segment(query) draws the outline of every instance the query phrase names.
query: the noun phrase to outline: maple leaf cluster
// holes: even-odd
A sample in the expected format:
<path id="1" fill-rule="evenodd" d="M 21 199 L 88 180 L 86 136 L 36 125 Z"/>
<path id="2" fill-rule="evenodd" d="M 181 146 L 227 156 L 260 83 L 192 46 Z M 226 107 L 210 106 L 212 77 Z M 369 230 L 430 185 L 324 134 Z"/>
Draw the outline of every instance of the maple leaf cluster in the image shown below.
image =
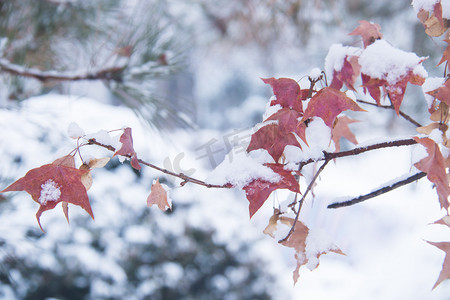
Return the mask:
<path id="1" fill-rule="evenodd" d="M 343 115 L 345 111 L 364 112 L 354 96 L 359 82 L 363 92 L 374 100 L 373 104 L 379 106 L 386 98 L 397 115 L 401 115 L 401 106 L 408 83 L 422 86 L 426 80 L 427 74 L 422 65 L 425 58 L 397 49 L 384 40 L 380 25 L 360 20 L 360 25 L 349 34 L 362 36 L 363 48 L 333 45 L 325 61 L 325 68 L 328 72 L 329 84 L 324 72 L 309 76 L 309 88 L 301 88 L 298 82 L 289 78 L 266 78 L 262 81 L 271 86 L 274 96 L 268 104 L 264 119 L 252 135 L 246 151 L 249 157 L 255 151 L 267 153 L 271 161 L 256 162 L 258 169 L 274 175 L 270 178 L 255 174 L 239 188 L 244 190 L 248 201 L 250 219 L 254 216 L 275 190 L 287 189 L 296 195 L 286 211 L 275 208 L 264 233 L 274 238 L 279 238 L 280 226 L 288 227 L 290 232 L 278 241 L 283 246 L 294 249 L 297 265 L 293 273 L 294 283 L 298 280 L 300 267 L 305 266 L 312 270 L 319 266 L 319 256 L 331 252 L 344 255 L 343 251 L 330 241 L 318 242 L 317 229 L 311 229 L 299 219 L 301 208 L 306 197 L 312 190 L 318 176 L 330 160 L 340 157 L 359 154 L 367 150 L 340 152 L 340 139 L 345 138 L 356 146 L 359 142 L 348 126 L 358 121 Z M 36 216 L 39 226 L 43 230 L 40 219 L 42 212 L 55 208 L 60 202 L 68 222 L 68 204 L 76 205 L 82 208 L 94 219 L 93 213 L 87 193 L 92 184 L 91 169 L 104 167 L 110 158 L 85 160 L 77 169 L 74 156 L 78 153 L 82 159 L 80 146 L 97 145 L 114 152 L 113 157 L 118 156 L 129 159 L 132 167 L 138 171 L 144 165 L 183 179 L 182 186 L 190 182 L 208 187 L 223 188 L 233 187 L 233 181 L 229 180 L 223 184 L 216 185 L 160 168 L 139 159 L 134 147 L 131 128 L 124 128 L 119 138 L 120 147 L 104 144 L 94 138 L 89 138 L 76 127 L 77 134 L 73 135 L 78 140 L 76 149 L 68 155 L 28 172 L 1 192 L 26 191 L 39 206 Z M 429 104 L 431 124 L 416 128 L 421 136 L 412 136 L 406 145 L 418 144 L 426 149 L 426 156 L 413 165 L 426 176 L 436 189 L 440 206 L 445 213 L 444 217 L 434 223 L 450 227 L 449 201 L 450 135 L 448 128 L 450 109 L 450 82 L 447 75 L 450 56 L 450 39 L 445 39 L 448 45 L 439 64 L 445 63 L 446 77 L 441 86 L 426 93 L 434 99 Z M 418 16 L 426 28 L 426 32 L 432 36 L 443 35 L 442 28 L 447 29 L 442 14 L 441 1 L 436 1 L 431 12 L 420 10 Z M 156 180 L 152 183 L 147 206 L 157 205 L 163 211 L 171 208 L 171 201 L 168 195 L 168 188 Z M 450 242 L 428 242 L 446 253 L 442 269 L 434 288 L 450 277 Z M 312 179 L 305 178 L 302 173 L 303 165 L 324 160 Z M 292 152 L 303 153 L 315 146 L 320 148 L 319 155 L 292 161 Z M 323 137 L 308 134 L 313 126 L 323 126 L 329 134 Z M 303 177 L 308 184 L 307 188 L 301 188 L 299 180 Z M 325 143 L 317 146 L 318 139 L 325 139 Z"/>
<path id="2" fill-rule="evenodd" d="M 68 208 L 68 204 L 76 205 L 82 208 L 94 219 L 94 215 L 91 206 L 87 192 L 92 185 L 92 177 L 91 173 L 92 169 L 104 167 L 108 162 L 110 158 L 91 159 L 82 163 L 77 169 L 74 157 L 80 146 L 76 150 L 74 154 L 67 155 L 60 158 L 49 164 L 28 171 L 24 176 L 13 183 L 0 192 L 21 191 L 25 191 L 30 194 L 33 200 L 39 204 L 39 208 L 36 214 L 37 221 L 42 231 L 44 231 L 40 221 L 40 217 L 44 211 L 50 210 L 55 208 L 57 204 L 62 203 L 63 213 L 69 223 Z M 137 170 L 141 169 L 137 155 L 134 149 L 131 128 L 125 128 L 119 139 L 121 146 L 116 152 L 115 150 L 113 157 L 119 155 L 131 159 L 131 166 Z M 147 200 L 148 206 L 155 204 L 163 210 L 171 208 L 171 204 L 168 202 L 167 191 L 157 180 L 151 187 L 151 192 Z M 83 138 L 81 135 L 74 138 Z"/>

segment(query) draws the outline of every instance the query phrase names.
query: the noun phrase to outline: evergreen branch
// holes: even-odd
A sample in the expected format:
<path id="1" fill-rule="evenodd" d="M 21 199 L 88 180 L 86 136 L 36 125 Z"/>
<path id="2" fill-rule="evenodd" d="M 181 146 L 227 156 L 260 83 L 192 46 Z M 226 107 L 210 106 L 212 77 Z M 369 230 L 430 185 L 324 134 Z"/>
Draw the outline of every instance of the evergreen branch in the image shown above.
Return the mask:
<path id="1" fill-rule="evenodd" d="M 69 81 L 92 80 L 104 80 L 121 81 L 122 79 L 121 74 L 125 68 L 125 66 L 119 67 L 112 67 L 99 70 L 95 72 L 74 72 L 42 71 L 37 69 L 31 68 L 26 68 L 22 66 L 12 63 L 5 59 L 0 58 L 0 70 L 14 75 L 37 79 L 38 80 L 43 82 L 50 81 Z"/>
<path id="2" fill-rule="evenodd" d="M 320 174 L 324 169 L 330 160 L 328 158 L 321 166 L 317 171 L 313 178 L 309 184 L 301 199 L 299 201 L 299 207 L 296 213 L 296 215 L 290 230 L 286 236 L 286 237 L 278 241 L 278 243 L 282 243 L 286 241 L 292 234 L 295 230 L 294 228 L 295 228 L 296 223 L 298 220 L 302 206 L 306 197 L 311 190 Z"/>
<path id="3" fill-rule="evenodd" d="M 138 159 L 138 162 L 144 165 L 157 170 L 168 175 L 180 178 L 184 181 L 179 185 L 183 186 L 187 183 L 190 182 L 195 184 L 204 186 L 208 188 L 229 188 L 233 187 L 229 184 L 221 185 L 210 184 L 203 181 L 186 175 L 182 173 L 176 173 L 149 163 L 141 159 Z M 89 139 L 85 145 L 96 145 L 104 148 L 112 152 L 116 152 L 116 149 L 112 146 L 103 144 L 99 142 L 94 139 Z M 131 159 L 131 155 L 122 155 L 126 157 Z"/>
<path id="4" fill-rule="evenodd" d="M 349 206 L 359 203 L 378 196 L 393 190 L 399 187 L 406 185 L 422 178 L 428 175 L 424 172 L 419 172 L 403 180 L 398 181 L 394 183 L 383 187 L 379 189 L 365 195 L 362 195 L 356 198 L 346 201 L 333 203 L 327 206 L 327 208 L 337 208 Z"/>
<path id="5" fill-rule="evenodd" d="M 412 117 L 400 110 L 399 111 L 399 115 L 412 124 L 417 127 L 422 127 L 422 125 L 412 118 Z M 378 105 L 378 104 L 358 99 L 357 102 L 361 103 L 378 107 L 386 109 L 390 109 L 394 110 L 394 108 L 392 104 L 390 105 Z"/>
<path id="6" fill-rule="evenodd" d="M 394 141 L 390 141 L 374 144 L 368 146 L 358 147 L 350 150 L 338 152 L 323 152 L 324 156 L 319 159 L 309 159 L 305 161 L 300 162 L 300 170 L 304 166 L 313 162 L 323 160 L 329 160 L 344 157 L 356 155 L 366 152 L 374 150 L 393 147 L 406 146 L 416 144 L 418 143 L 412 138 L 410 139 L 406 139 Z"/>

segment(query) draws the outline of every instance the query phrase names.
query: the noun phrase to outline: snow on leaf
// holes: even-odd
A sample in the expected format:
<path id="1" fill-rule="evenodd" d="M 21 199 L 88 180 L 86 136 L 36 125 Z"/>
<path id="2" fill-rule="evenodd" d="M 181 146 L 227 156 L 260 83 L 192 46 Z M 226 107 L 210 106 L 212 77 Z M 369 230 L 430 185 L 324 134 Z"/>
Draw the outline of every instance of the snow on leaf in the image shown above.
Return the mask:
<path id="1" fill-rule="evenodd" d="M 167 190 L 159 183 L 159 179 L 155 180 L 157 181 L 154 181 L 151 187 L 151 191 L 147 199 L 147 206 L 149 207 L 155 204 L 163 211 L 165 211 L 168 209 L 172 210 L 172 207 L 167 194 Z"/>
<path id="2" fill-rule="evenodd" d="M 346 116 L 341 116 L 343 117 L 339 117 L 336 119 L 336 123 L 334 126 L 332 130 L 332 139 L 335 145 L 336 151 L 337 152 L 341 151 L 340 150 L 340 140 L 341 138 L 345 138 L 355 145 L 359 144 L 358 143 L 357 140 L 355 136 L 351 131 L 348 125 L 352 123 L 358 122 L 360 121 L 356 120 L 350 118 Z"/>
<path id="3" fill-rule="evenodd" d="M 271 124 L 263 127 L 253 134 L 248 147 L 247 152 L 258 149 L 266 149 L 276 162 L 278 162 L 283 153 L 284 149 L 286 145 L 292 145 L 301 148 L 301 147 L 297 139 L 293 133 L 283 131 L 278 124 Z"/>
<path id="4" fill-rule="evenodd" d="M 299 112 L 303 112 L 301 100 L 304 98 L 304 94 L 295 80 L 288 78 L 281 78 L 277 79 L 271 78 L 262 79 L 264 83 L 271 85 L 273 92 L 276 97 L 276 101 L 272 101 L 271 105 L 279 104 L 283 107 L 289 107 L 294 109 Z"/>
<path id="5" fill-rule="evenodd" d="M 338 254 L 345 255 L 339 248 L 332 243 L 320 232 L 311 232 L 307 226 L 300 221 L 296 221 L 295 224 L 294 230 L 290 236 L 285 240 L 280 243 L 287 247 L 296 249 L 295 258 L 297 261 L 297 266 L 293 273 L 294 284 L 298 281 L 300 266 L 306 265 L 311 271 L 319 266 L 319 257 L 323 254 L 330 252 L 333 252 Z M 283 224 L 288 224 L 291 228 L 294 224 L 294 219 L 286 217 L 279 217 Z"/>
<path id="6" fill-rule="evenodd" d="M 382 39 L 383 36 L 380 30 L 381 30 L 381 26 L 378 24 L 370 22 L 363 20 L 359 21 L 360 25 L 349 34 L 350 35 L 359 35 L 361 36 L 363 40 L 364 48 L 365 48 L 376 41 L 377 40 Z"/>
<path id="7" fill-rule="evenodd" d="M 36 216 L 39 226 L 43 231 L 40 221 L 40 217 L 43 211 L 52 209 L 60 202 L 65 202 L 80 206 L 94 218 L 86 190 L 80 178 L 88 171 L 74 168 L 62 165 L 52 164 L 48 164 L 31 170 L 27 172 L 25 176 L 19 179 L 3 190 L 2 192 L 15 191 L 25 191 L 31 195 L 34 201 L 36 201 L 40 206 Z M 56 197 L 59 190 L 60 196 Z"/>
<path id="8" fill-rule="evenodd" d="M 445 102 L 449 107 L 450 105 L 450 80 L 446 80 L 444 84 L 438 88 L 434 90 L 427 92 L 427 94 L 428 94 L 443 102 Z"/>
<path id="9" fill-rule="evenodd" d="M 131 158 L 131 166 L 137 170 L 141 170 L 141 167 L 138 160 L 137 155 L 134 149 L 133 144 L 132 133 L 132 129 L 128 127 L 126 129 L 125 127 L 123 134 L 121 135 L 119 140 L 122 144 L 121 148 L 114 153 L 113 157 L 117 155 L 127 156 Z"/>
<path id="10" fill-rule="evenodd" d="M 290 171 L 285 170 L 283 165 L 279 164 L 263 164 L 270 168 L 282 178 L 277 182 L 270 182 L 265 180 L 259 179 L 255 179 L 242 188 L 245 190 L 247 198 L 249 202 L 249 206 L 250 218 L 255 214 L 264 203 L 273 191 L 279 189 L 287 189 L 293 192 L 300 192 L 299 184 L 295 178 Z"/>
<path id="11" fill-rule="evenodd" d="M 350 98 L 344 93 L 340 91 L 330 87 L 325 87 L 316 93 L 311 99 L 304 113 L 303 120 L 306 120 L 315 116 L 320 117 L 324 121 L 327 126 L 331 128 L 337 116 L 342 112 L 346 110 L 361 111 L 366 111 L 361 108 Z"/>
<path id="12" fill-rule="evenodd" d="M 360 69 L 361 67 L 358 62 L 358 57 L 354 56 L 346 56 L 342 67 L 339 71 L 334 69 L 333 78 L 330 87 L 340 90 L 342 87 L 344 83 L 349 89 L 354 90 L 354 84 L 356 80 L 360 73 Z"/>
<path id="13" fill-rule="evenodd" d="M 438 145 L 432 140 L 428 138 L 422 138 L 414 137 L 414 141 L 415 140 L 426 148 L 428 156 L 424 158 L 418 162 L 413 165 L 420 170 L 427 173 L 427 178 L 436 185 L 439 200 L 441 208 L 445 208 L 448 212 L 449 205 L 448 196 L 450 193 L 449 185 L 447 177 L 446 170 L 443 157 L 441 153 Z"/>
<path id="14" fill-rule="evenodd" d="M 438 248 L 446 253 L 440 274 L 434 286 L 433 285 L 433 289 L 437 287 L 439 284 L 445 280 L 450 279 L 450 242 L 434 242 L 426 241 L 430 244 Z"/>
<path id="15" fill-rule="evenodd" d="M 389 95 L 392 103 L 398 115 L 399 110 L 406 88 L 408 82 L 417 85 L 422 85 L 428 75 L 421 63 L 427 58 L 419 57 L 413 53 L 403 51 L 392 46 L 384 40 L 379 40 L 367 47 L 359 57 L 359 62 L 361 66 L 361 75 L 364 88 L 369 90 L 370 95 L 376 100 L 378 105 L 380 102 L 380 87 L 385 88 Z"/>

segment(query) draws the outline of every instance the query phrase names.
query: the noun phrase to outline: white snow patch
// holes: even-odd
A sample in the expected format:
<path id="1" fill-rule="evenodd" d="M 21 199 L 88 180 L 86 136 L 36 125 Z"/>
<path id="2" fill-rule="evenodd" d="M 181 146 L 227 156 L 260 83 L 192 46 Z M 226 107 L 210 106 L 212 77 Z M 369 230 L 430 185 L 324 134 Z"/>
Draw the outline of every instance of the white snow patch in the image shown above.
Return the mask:
<path id="1" fill-rule="evenodd" d="M 70 138 L 77 139 L 85 135 L 85 133 L 83 129 L 76 123 L 75 122 L 71 122 L 68 127 L 68 134 Z"/>
<path id="2" fill-rule="evenodd" d="M 437 144 L 442 144 L 443 142 L 442 131 L 438 128 L 436 128 L 430 132 L 429 137 L 431 139 Z"/>
<path id="3" fill-rule="evenodd" d="M 363 51 L 359 58 L 359 62 L 361 66 L 361 72 L 373 78 L 384 79 L 390 84 L 394 85 L 411 70 L 414 74 L 426 78 L 428 75 L 424 67 L 420 64 L 422 60 L 427 59 L 424 57 L 419 57 L 414 53 L 404 51 L 394 47 L 384 40 L 377 40 Z"/>
<path id="4" fill-rule="evenodd" d="M 341 44 L 333 44 L 330 48 L 328 53 L 325 59 L 325 70 L 327 78 L 331 82 L 333 76 L 334 70 L 339 71 L 342 69 L 346 56 L 358 56 L 362 53 L 362 49 L 355 47 L 348 46 L 344 46 Z"/>
<path id="5" fill-rule="evenodd" d="M 270 105 L 271 100 L 272 102 L 272 97 L 267 104 L 266 107 L 265 111 L 263 115 L 263 120 L 265 120 L 267 119 L 277 112 L 282 109 L 282 106 L 279 104 L 274 105 Z"/>
<path id="6" fill-rule="evenodd" d="M 311 80 L 315 81 L 319 79 L 322 74 L 322 71 L 318 68 L 313 68 L 309 73 L 308 77 L 312 79 Z"/>
<path id="7" fill-rule="evenodd" d="M 318 266 L 319 262 L 319 257 L 318 259 L 319 254 L 332 250 L 339 250 L 331 241 L 330 237 L 325 230 L 321 229 L 310 229 L 306 239 L 306 245 L 305 254 L 308 261 L 306 265 L 310 270 L 314 270 Z"/>
<path id="8" fill-rule="evenodd" d="M 48 201 L 58 201 L 61 195 L 61 193 L 60 189 L 57 184 L 53 180 L 49 179 L 45 183 L 41 185 L 41 191 L 40 196 L 38 200 L 41 205 L 46 205 Z"/>
<path id="9" fill-rule="evenodd" d="M 253 180 L 260 179 L 271 182 L 277 182 L 280 180 L 280 176 L 269 168 L 263 165 L 263 163 L 273 163 L 274 161 L 272 157 L 263 149 L 259 149 L 250 152 L 250 153 L 243 152 L 233 153 L 233 155 L 227 154 L 223 162 L 216 167 L 210 174 L 207 179 L 208 183 L 221 185 L 229 183 L 236 187 L 241 188 L 241 189 Z"/>
<path id="10" fill-rule="evenodd" d="M 427 78 L 422 86 L 422 90 L 426 101 L 428 105 L 428 108 L 431 108 L 432 105 L 434 100 L 434 97 L 426 93 L 437 89 L 443 85 L 445 81 L 445 78 L 441 77 L 430 77 L 428 78 Z"/>
<path id="11" fill-rule="evenodd" d="M 441 2 L 443 19 L 444 18 L 449 19 L 450 17 L 450 1 L 446 0 L 413 0 L 411 4 L 416 12 L 417 13 L 422 9 L 431 13 L 435 10 L 433 8 L 436 3 Z"/>

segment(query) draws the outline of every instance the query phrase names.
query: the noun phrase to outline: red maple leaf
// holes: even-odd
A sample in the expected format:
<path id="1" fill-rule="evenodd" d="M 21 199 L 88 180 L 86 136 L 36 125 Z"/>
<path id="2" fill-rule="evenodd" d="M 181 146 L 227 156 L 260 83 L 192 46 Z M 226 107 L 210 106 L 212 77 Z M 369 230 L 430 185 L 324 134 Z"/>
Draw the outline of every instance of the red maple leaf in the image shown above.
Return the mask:
<path id="1" fill-rule="evenodd" d="M 422 138 L 414 137 L 414 140 L 425 147 L 429 155 L 418 162 L 414 164 L 416 168 L 422 171 L 427 173 L 427 178 L 436 185 L 439 200 L 441 208 L 444 208 L 448 211 L 449 206 L 448 197 L 450 193 L 449 185 L 447 177 L 446 170 L 443 157 L 441 153 L 438 145 L 432 140 L 428 138 Z"/>
<path id="2" fill-rule="evenodd" d="M 276 183 L 260 179 L 256 179 L 252 181 L 243 188 L 246 192 L 246 196 L 249 202 L 249 208 L 250 218 L 255 214 L 264 203 L 273 191 L 279 189 L 288 189 L 294 192 L 300 193 L 299 184 L 295 178 L 291 171 L 285 170 L 283 165 L 279 164 L 263 164 L 270 168 L 282 178 Z"/>
<path id="3" fill-rule="evenodd" d="M 336 152 L 340 152 L 340 140 L 341 138 L 345 138 L 355 145 L 358 143 L 356 138 L 354 134 L 353 134 L 348 126 L 348 125 L 352 123 L 358 122 L 360 121 L 356 120 L 350 118 L 346 116 L 336 118 L 337 121 L 335 125 L 332 130 L 332 139 L 334 142 L 336 150 Z"/>
<path id="4" fill-rule="evenodd" d="M 391 102 L 398 116 L 401 104 L 402 103 L 408 82 L 417 85 L 422 85 L 426 79 L 418 75 L 413 73 L 413 70 L 409 70 L 406 75 L 402 76 L 394 83 L 388 83 L 385 79 L 373 78 L 361 72 L 362 84 L 365 93 L 368 89 L 370 96 L 375 100 L 378 105 L 380 105 L 381 94 L 380 89 L 381 88 L 388 93 Z M 420 60 L 419 64 L 422 62 Z"/>
<path id="5" fill-rule="evenodd" d="M 319 264 L 319 257 L 323 254 L 325 254 L 329 252 L 333 252 L 338 254 L 345 255 L 340 249 L 333 244 L 326 245 L 327 247 L 320 249 L 308 249 L 307 239 L 310 232 L 309 228 L 306 225 L 299 221 L 298 220 L 295 224 L 294 230 L 290 236 L 286 240 L 281 242 L 281 244 L 287 247 L 294 248 L 296 252 L 295 255 L 295 259 L 297 260 L 297 264 L 296 268 L 293 273 L 294 284 L 296 283 L 299 277 L 299 270 L 301 266 L 306 265 L 312 270 L 316 268 Z M 286 217 L 279 217 L 280 221 L 285 224 L 291 227 L 294 225 L 294 219 Z"/>
<path id="6" fill-rule="evenodd" d="M 40 206 L 36 216 L 40 228 L 44 231 L 40 222 L 40 217 L 43 212 L 54 208 L 58 203 L 63 202 L 69 203 L 80 206 L 94 218 L 86 190 L 81 180 L 82 176 L 89 170 L 81 170 L 61 164 L 56 164 L 52 163 L 28 171 L 25 176 L 19 179 L 3 190 L 2 192 L 15 191 L 25 191 L 31 195 L 34 201 L 36 201 Z"/>
<path id="7" fill-rule="evenodd" d="M 381 28 L 379 24 L 373 23 L 363 20 L 359 21 L 360 25 L 349 34 L 350 35 L 359 35 L 361 36 L 363 40 L 364 48 L 376 41 L 374 40 L 382 39 L 383 36 L 381 32 Z"/>
<path id="8" fill-rule="evenodd" d="M 344 93 L 340 91 L 330 87 L 325 87 L 316 93 L 311 99 L 304 113 L 303 120 L 306 120 L 315 116 L 322 118 L 326 125 L 331 128 L 336 118 L 341 112 L 346 110 L 361 111 L 366 111 L 361 108 L 351 99 Z"/>
<path id="9" fill-rule="evenodd" d="M 266 121 L 270 121 L 274 120 L 278 121 L 278 124 L 280 132 L 286 134 L 291 132 L 295 132 L 307 145 L 305 129 L 306 131 L 306 126 L 303 121 L 301 121 L 303 114 L 293 109 L 289 108 L 283 108 L 274 114 L 269 117 Z"/>
<path id="10" fill-rule="evenodd" d="M 439 65 L 443 63 L 444 62 L 448 62 L 450 59 L 450 39 L 446 39 L 445 42 L 447 42 L 448 45 L 447 46 L 439 63 L 437 64 Z"/>
<path id="11" fill-rule="evenodd" d="M 271 85 L 273 92 L 276 97 L 276 100 L 271 102 L 271 105 L 279 104 L 283 107 L 287 107 L 292 108 L 299 112 L 303 112 L 302 104 L 302 100 L 306 100 L 305 94 L 305 90 L 301 90 L 299 85 L 295 80 L 288 78 L 281 78 L 277 79 L 271 78 L 262 79 L 264 83 Z"/>
<path id="12" fill-rule="evenodd" d="M 151 192 L 148 197 L 147 200 L 147 206 L 149 207 L 155 204 L 163 211 L 165 211 L 168 209 L 172 210 L 171 204 L 168 200 L 168 197 L 166 189 L 159 183 L 159 179 L 158 179 L 153 183 L 151 187 Z"/>
<path id="13" fill-rule="evenodd" d="M 342 87 L 344 83 L 349 89 L 354 90 L 354 84 L 356 80 L 360 73 L 361 66 L 359 65 L 357 56 L 346 56 L 342 67 L 340 71 L 334 70 L 333 77 L 330 87 L 340 90 Z"/>
<path id="14" fill-rule="evenodd" d="M 258 149 L 263 149 L 267 150 L 270 155 L 274 158 L 275 162 L 278 162 L 284 151 L 285 145 L 292 145 L 301 148 L 300 144 L 295 136 L 292 132 L 287 132 L 282 130 L 278 124 L 270 124 L 261 128 L 256 132 L 252 136 L 248 147 L 247 152 Z"/>
<path id="15" fill-rule="evenodd" d="M 131 128 L 127 127 L 126 129 L 125 127 L 123 134 L 121 135 L 119 140 L 122 144 L 121 148 L 114 153 L 113 157 L 117 155 L 127 156 L 127 157 L 131 158 L 131 166 L 137 170 L 141 170 L 141 167 L 138 160 L 137 155 L 134 149 L 133 145 L 132 132 Z"/>
<path id="16" fill-rule="evenodd" d="M 443 102 L 445 102 L 449 107 L 450 105 L 450 80 L 446 80 L 446 82 L 440 87 L 439 88 L 432 91 L 426 93 L 428 94 Z"/>
<path id="17" fill-rule="evenodd" d="M 430 244 L 438 248 L 446 253 L 440 274 L 434 286 L 433 285 L 433 289 L 437 287 L 439 284 L 445 280 L 450 279 L 450 242 L 434 242 L 426 241 Z"/>

